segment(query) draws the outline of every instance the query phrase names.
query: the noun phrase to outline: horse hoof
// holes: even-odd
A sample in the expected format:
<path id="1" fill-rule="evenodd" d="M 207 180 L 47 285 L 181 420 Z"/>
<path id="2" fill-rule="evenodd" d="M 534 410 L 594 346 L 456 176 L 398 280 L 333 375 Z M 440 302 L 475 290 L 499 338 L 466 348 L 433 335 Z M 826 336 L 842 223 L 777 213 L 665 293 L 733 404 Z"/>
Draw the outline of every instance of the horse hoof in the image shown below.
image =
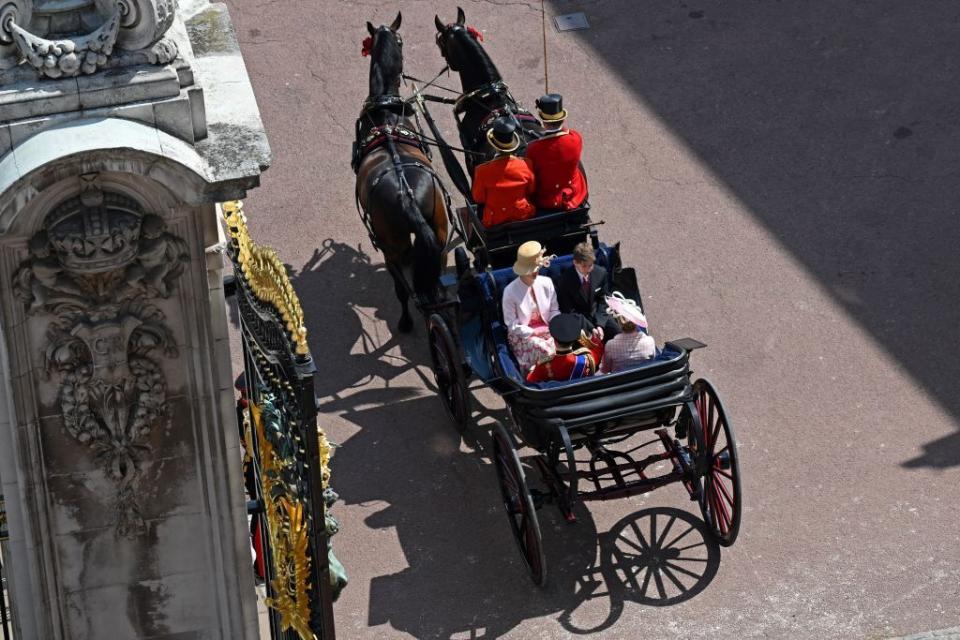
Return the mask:
<path id="1" fill-rule="evenodd" d="M 413 322 L 409 315 L 401 318 L 398 324 L 398 328 L 400 332 L 404 333 L 408 333 L 412 331 L 413 327 Z"/>

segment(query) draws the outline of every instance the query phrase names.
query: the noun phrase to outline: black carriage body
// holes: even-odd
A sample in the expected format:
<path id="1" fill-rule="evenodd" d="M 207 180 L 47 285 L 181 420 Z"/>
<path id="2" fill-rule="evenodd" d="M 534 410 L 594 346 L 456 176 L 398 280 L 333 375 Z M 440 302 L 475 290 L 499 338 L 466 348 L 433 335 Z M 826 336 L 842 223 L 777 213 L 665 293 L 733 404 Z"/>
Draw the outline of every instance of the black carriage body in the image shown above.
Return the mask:
<path id="1" fill-rule="evenodd" d="M 703 436 L 695 406 L 689 353 L 705 344 L 689 339 L 667 343 L 649 363 L 625 371 L 564 382 L 525 383 L 507 344 L 501 304 L 502 289 L 514 278 L 509 268 L 479 272 L 472 270 L 460 276 L 459 321 L 464 358 L 471 371 L 502 396 L 512 420 L 516 437 L 538 452 L 536 463 L 565 515 L 570 518 L 576 501 L 625 497 L 674 482 L 686 482 L 693 488 L 707 461 L 677 453 L 680 439 Z M 618 246 L 601 245 L 592 230 L 588 236 L 596 246 L 598 263 L 606 268 L 613 287 L 643 307 L 635 272 L 621 267 Z M 608 451 L 607 445 L 624 441 L 639 433 L 653 430 L 657 435 L 651 443 L 664 444 L 664 452 L 638 459 L 622 452 Z M 556 257 L 542 273 L 556 280 L 573 259 L 569 254 Z M 674 462 L 672 471 L 652 478 L 644 472 L 647 466 L 662 459 Z M 581 448 L 591 452 L 587 470 L 579 470 L 575 455 Z M 580 479 L 589 484 L 585 492 L 579 490 Z"/>
<path id="2" fill-rule="evenodd" d="M 722 545 L 732 545 L 738 534 L 742 508 L 735 438 L 714 387 L 704 379 L 694 380 L 690 365 L 690 352 L 706 345 L 690 338 L 667 342 L 653 360 L 622 372 L 565 382 L 527 384 L 511 353 L 502 316 L 501 292 L 514 276 L 511 269 L 519 244 L 536 239 L 555 260 L 540 273 L 557 280 L 560 269 L 572 263 L 572 250 L 578 243 L 588 239 L 597 253 L 597 263 L 606 268 L 611 287 L 644 308 L 635 270 L 621 267 L 618 244 L 612 247 L 601 245 L 595 228 L 603 222 L 591 222 L 589 204 L 570 212 L 539 212 L 531 219 L 484 228 L 478 206 L 472 202 L 462 167 L 435 127 L 422 97 L 417 101 L 440 146 L 444 162 L 467 201 L 452 221 L 465 246 L 455 249 L 456 282 L 441 282 L 451 304 L 429 318 L 434 370 L 442 401 L 461 430 L 470 419 L 467 379 L 471 373 L 502 396 L 510 415 L 515 436 L 538 453 L 525 459 L 534 464 L 548 488 L 548 495 L 529 489 L 514 440 L 501 424 L 494 424 L 491 450 L 513 532 L 535 584 L 543 585 L 547 576 L 536 511 L 544 500 L 554 499 L 567 519 L 576 520 L 572 510 L 577 500 L 612 499 L 629 496 L 672 483 L 680 483 L 698 504 L 714 538 Z M 455 116 L 464 148 L 473 141 L 464 138 L 463 97 L 456 102 Z M 653 431 L 655 438 L 628 449 L 616 448 L 635 436 Z M 645 469 L 658 462 L 670 462 L 670 471 L 651 478 Z M 640 458 L 637 452 L 653 444 L 661 444 L 662 451 Z M 585 450 L 590 455 L 586 463 L 575 455 Z"/>

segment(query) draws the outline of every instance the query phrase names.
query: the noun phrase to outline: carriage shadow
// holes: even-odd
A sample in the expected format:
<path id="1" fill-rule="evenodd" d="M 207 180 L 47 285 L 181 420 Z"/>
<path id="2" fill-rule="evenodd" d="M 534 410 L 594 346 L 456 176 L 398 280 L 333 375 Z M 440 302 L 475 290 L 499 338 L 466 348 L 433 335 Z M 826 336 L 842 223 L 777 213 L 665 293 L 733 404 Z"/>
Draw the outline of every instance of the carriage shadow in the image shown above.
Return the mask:
<path id="1" fill-rule="evenodd" d="M 956 239 L 960 234 L 958 162 L 955 150 L 960 143 L 960 88 L 948 79 L 958 63 L 953 42 L 960 13 L 953 2 L 906 4 L 889 1 L 862 3 L 744 3 L 612 0 L 587 6 L 592 29 L 572 33 L 654 112 L 800 263 L 844 311 L 881 346 L 957 421 L 960 416 L 960 398 L 953 383 L 960 374 L 960 359 L 940 336 L 953 336 L 960 321 L 960 262 L 956 258 Z M 902 464 L 908 468 L 952 468 L 960 465 L 960 432 L 925 445 L 920 455 Z M 669 182 L 679 179 L 648 167 L 643 149 L 634 151 L 651 180 Z M 571 0 L 549 0 L 555 14 L 583 9 Z"/>
<path id="2" fill-rule="evenodd" d="M 417 638 L 452 640 L 462 638 L 501 638 L 525 620 L 554 615 L 567 632 L 583 636 L 616 626 L 629 602 L 647 606 L 669 606 L 683 602 L 703 591 L 717 573 L 721 553 L 695 515 L 673 508 L 644 509 L 620 519 L 608 532 L 599 533 L 589 510 L 581 504 L 576 510 L 578 524 L 571 525 L 549 504 L 539 511 L 549 575 L 547 586 L 540 590 L 530 582 L 503 512 L 486 434 L 478 434 L 479 450 L 471 453 L 460 449 L 460 437 L 450 425 L 437 397 L 421 396 L 344 412 L 341 416 L 362 429 L 339 448 L 335 462 L 336 485 L 345 502 L 371 510 L 364 523 L 373 530 L 394 529 L 407 567 L 371 577 L 367 626 L 386 625 Z"/>
<path id="3" fill-rule="evenodd" d="M 674 509 L 646 509 L 621 519 L 610 531 L 600 534 L 587 507 L 577 506 L 578 524 L 569 525 L 554 507 L 547 505 L 539 513 L 550 575 L 546 589 L 532 586 L 502 510 L 495 471 L 490 460 L 489 423 L 508 420 L 501 401 L 490 391 L 478 390 L 473 394 L 471 427 L 458 434 L 436 395 L 421 323 L 409 336 L 373 328 L 386 322 L 394 328 L 399 312 L 388 273 L 362 250 L 328 239 L 292 277 L 303 303 L 313 353 L 318 357 L 317 393 L 322 413 L 331 414 L 357 427 L 357 432 L 339 446 L 333 461 L 334 484 L 345 504 L 368 511 L 363 524 L 352 532 L 354 549 L 364 549 L 363 538 L 380 539 L 377 530 L 394 529 L 406 568 L 384 567 L 370 578 L 368 626 L 387 625 L 418 638 L 498 638 L 529 618 L 555 614 L 570 634 L 587 634 L 615 625 L 628 601 L 658 607 L 682 602 L 703 590 L 715 574 L 720 553 L 709 545 L 697 518 Z M 324 363 L 336 363 L 335 376 L 324 372 Z M 384 554 L 386 563 L 399 554 Z"/>
<path id="4" fill-rule="evenodd" d="M 592 600 L 604 600 L 608 612 L 601 622 L 591 624 L 588 616 L 579 615 L 576 609 L 562 611 L 559 621 L 566 630 L 577 635 L 589 635 L 613 627 L 622 615 L 627 602 L 656 607 L 672 606 L 690 600 L 706 589 L 718 572 L 720 560 L 720 547 L 709 534 L 702 520 L 689 512 L 670 507 L 658 507 L 641 510 L 626 516 L 598 537 L 599 560 L 594 567 L 577 578 L 578 608 Z"/>

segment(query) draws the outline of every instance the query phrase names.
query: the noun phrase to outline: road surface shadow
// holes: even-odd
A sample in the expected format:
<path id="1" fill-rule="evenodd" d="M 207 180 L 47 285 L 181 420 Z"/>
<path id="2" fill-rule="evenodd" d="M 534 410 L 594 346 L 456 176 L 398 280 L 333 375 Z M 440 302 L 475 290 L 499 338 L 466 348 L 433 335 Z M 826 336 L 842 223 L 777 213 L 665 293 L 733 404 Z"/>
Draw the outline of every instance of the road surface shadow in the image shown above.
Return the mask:
<path id="1" fill-rule="evenodd" d="M 672 130 L 860 325 L 954 418 L 960 420 L 960 397 L 953 382 L 960 377 L 960 363 L 952 337 L 960 323 L 960 262 L 958 258 L 960 182 L 960 86 L 954 81 L 960 71 L 960 55 L 955 45 L 960 6 L 954 2 L 903 3 L 895 1 L 822 3 L 754 2 L 724 3 L 713 0 L 551 0 L 552 14 L 586 11 L 591 29 L 567 34 L 589 47 Z M 960 466 L 960 433 L 924 445 L 922 454 L 903 466 L 940 468 Z M 649 171 L 642 149 L 637 149 L 638 171 Z M 589 112 L 589 105 L 570 105 L 574 112 Z M 669 181 L 677 177 L 650 175 L 649 179 Z"/>

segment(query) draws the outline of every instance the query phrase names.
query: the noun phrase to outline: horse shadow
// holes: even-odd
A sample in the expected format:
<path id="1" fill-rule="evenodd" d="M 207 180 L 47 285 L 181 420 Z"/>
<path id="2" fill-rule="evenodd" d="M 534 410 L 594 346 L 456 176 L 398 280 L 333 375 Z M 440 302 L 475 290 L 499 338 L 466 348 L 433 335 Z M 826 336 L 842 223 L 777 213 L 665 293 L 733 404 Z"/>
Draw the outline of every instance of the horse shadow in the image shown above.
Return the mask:
<path id="1" fill-rule="evenodd" d="M 422 341 L 415 336 L 410 339 L 401 339 L 383 325 L 392 326 L 399 317 L 400 307 L 395 301 L 392 279 L 384 266 L 375 262 L 362 249 L 328 238 L 313 253 L 298 270 L 290 268 L 292 284 L 298 293 L 307 323 L 308 339 L 318 370 L 315 380 L 316 393 L 321 402 L 320 412 L 328 412 L 346 404 L 345 395 L 378 379 L 389 389 L 376 389 L 381 401 L 389 401 L 406 392 L 390 388 L 394 380 L 405 373 L 418 370 L 417 365 L 428 361 L 429 355 Z M 335 375 L 331 375 L 330 367 L 335 367 Z"/>

